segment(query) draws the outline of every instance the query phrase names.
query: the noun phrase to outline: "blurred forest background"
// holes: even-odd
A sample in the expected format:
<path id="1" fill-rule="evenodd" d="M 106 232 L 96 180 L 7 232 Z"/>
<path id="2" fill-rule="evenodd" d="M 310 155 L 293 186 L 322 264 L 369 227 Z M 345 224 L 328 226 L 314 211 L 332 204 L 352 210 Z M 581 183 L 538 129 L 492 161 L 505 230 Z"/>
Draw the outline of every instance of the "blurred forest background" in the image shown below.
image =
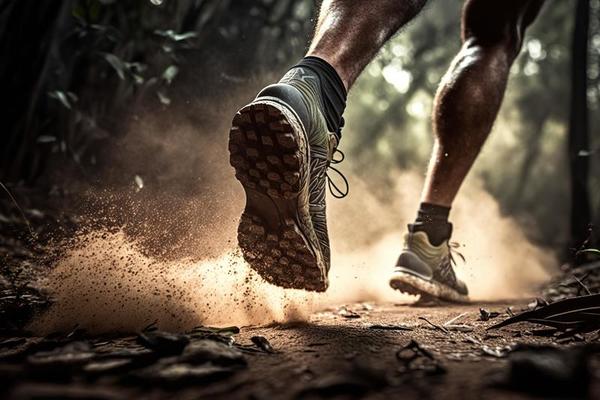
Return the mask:
<path id="1" fill-rule="evenodd" d="M 20 201 L 27 202 L 27 188 L 35 187 L 58 200 L 80 187 L 102 185 L 108 169 L 113 183 L 142 186 L 153 178 L 150 168 L 168 168 L 159 155 L 149 150 L 143 164 L 115 163 L 111 154 L 132 123 L 146 114 L 163 115 L 166 121 L 186 117 L 202 128 L 196 134 L 226 135 L 232 109 L 251 97 L 262 85 L 274 80 L 302 56 L 313 28 L 318 2 L 311 0 L 151 0 L 62 0 L 42 1 L 0 0 L 0 75 L 3 81 L 2 142 L 0 153 L 0 179 Z M 568 248 L 598 246 L 598 236 L 589 238 L 589 224 L 600 225 L 600 0 L 548 0 L 542 13 L 527 34 L 522 53 L 512 69 L 508 92 L 493 134 L 473 172 L 499 201 L 503 212 L 520 220 L 535 243 L 568 253 Z M 432 0 L 415 21 L 392 39 L 368 67 L 351 92 L 342 146 L 356 174 L 373 183 L 374 192 L 385 199 L 386 169 L 395 168 L 424 170 L 431 146 L 430 121 L 432 99 L 441 77 L 460 46 L 459 31 L 461 0 Z M 207 111 L 206 103 L 226 104 L 222 114 Z M 193 149 L 197 157 L 209 156 L 209 150 Z"/>

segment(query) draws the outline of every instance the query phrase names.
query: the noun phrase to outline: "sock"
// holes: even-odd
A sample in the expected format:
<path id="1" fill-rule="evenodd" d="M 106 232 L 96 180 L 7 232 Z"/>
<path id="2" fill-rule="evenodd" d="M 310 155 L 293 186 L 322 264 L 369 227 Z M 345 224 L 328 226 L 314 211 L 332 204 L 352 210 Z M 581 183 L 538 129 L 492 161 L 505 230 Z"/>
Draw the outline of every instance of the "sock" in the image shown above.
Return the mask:
<path id="1" fill-rule="evenodd" d="M 450 209 L 450 207 L 443 206 L 427 203 L 421 203 L 419 208 L 417 217 L 414 223 L 408 225 L 409 232 L 424 232 L 426 233 L 431 244 L 437 247 L 450 238 L 452 231 L 452 224 L 448 220 Z"/>
<path id="2" fill-rule="evenodd" d="M 334 132 L 337 136 L 338 142 L 341 138 L 341 127 L 345 124 L 342 115 L 345 108 L 347 95 L 346 90 L 342 81 L 335 69 L 323 59 L 312 56 L 307 56 L 293 67 L 303 67 L 311 70 L 319 77 L 321 85 L 321 97 L 323 101 L 324 113 L 328 128 L 330 132 Z"/>

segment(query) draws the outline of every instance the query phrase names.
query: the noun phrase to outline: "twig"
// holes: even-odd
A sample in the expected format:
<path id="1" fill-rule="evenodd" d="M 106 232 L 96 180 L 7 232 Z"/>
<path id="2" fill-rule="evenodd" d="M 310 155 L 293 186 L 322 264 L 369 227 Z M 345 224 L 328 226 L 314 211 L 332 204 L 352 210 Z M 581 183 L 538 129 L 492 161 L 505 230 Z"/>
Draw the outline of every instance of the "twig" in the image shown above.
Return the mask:
<path id="1" fill-rule="evenodd" d="M 461 314 L 444 323 L 443 327 L 450 331 L 470 332 L 474 330 L 471 326 L 463 324 L 456 324 L 457 321 L 466 315 L 467 315 L 467 312 L 465 312 Z"/>
<path id="2" fill-rule="evenodd" d="M 589 291 L 588 287 L 581 281 L 586 278 L 588 274 L 584 276 L 582 280 L 581 280 L 574 274 L 573 273 L 573 277 L 578 284 L 586 291 L 588 295 L 590 295 L 592 294 L 590 290 Z"/>
<path id="3" fill-rule="evenodd" d="M 422 320 L 423 320 L 436 329 L 437 329 L 447 334 L 450 332 L 445 328 L 445 327 L 434 324 L 424 317 L 417 317 Z"/>
<path id="4" fill-rule="evenodd" d="M 389 325 L 385 324 L 375 324 L 369 326 L 369 329 L 388 330 L 404 330 L 409 331 L 413 330 L 413 328 L 405 325 L 398 324 L 394 325 L 390 324 Z"/>
<path id="5" fill-rule="evenodd" d="M 28 228 L 30 234 L 33 239 L 37 239 L 36 238 L 35 234 L 31 226 L 29 221 L 26 217 L 23 210 L 22 209 L 19 205 L 14 197 L 7 187 L 0 181 L 0 188 L 1 186 L 6 193 L 7 193 L 11 200 L 18 210 L 22 218 L 26 224 Z"/>
<path id="6" fill-rule="evenodd" d="M 152 331 L 157 329 L 158 320 L 156 320 L 146 326 L 142 329 L 142 332 L 147 332 Z"/>
<path id="7" fill-rule="evenodd" d="M 445 327 L 452 324 L 457 321 L 463 317 L 468 313 L 466 312 L 463 313 L 455 317 L 443 324 Z"/>

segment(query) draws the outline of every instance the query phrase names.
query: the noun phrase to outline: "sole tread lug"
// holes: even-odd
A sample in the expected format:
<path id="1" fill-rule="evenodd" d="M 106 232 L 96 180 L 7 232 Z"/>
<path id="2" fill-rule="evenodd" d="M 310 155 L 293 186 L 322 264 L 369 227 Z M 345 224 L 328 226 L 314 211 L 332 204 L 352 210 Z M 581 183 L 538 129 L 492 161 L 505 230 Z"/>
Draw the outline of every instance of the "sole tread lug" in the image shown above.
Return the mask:
<path id="1" fill-rule="evenodd" d="M 271 104 L 254 103 L 245 107 L 235 115 L 229 137 L 230 163 L 236 171 L 236 176 L 247 192 L 259 193 L 277 201 L 292 201 L 300 195 L 301 185 L 300 161 L 303 157 L 297 137 L 283 112 Z M 315 291 L 324 291 L 328 284 L 318 265 L 317 259 L 293 218 L 282 216 L 283 220 L 276 224 L 262 220 L 263 215 L 246 208 L 240 220 L 238 231 L 238 241 L 245 259 L 264 279 L 273 284 L 287 288 L 298 288 Z"/>
<path id="2" fill-rule="evenodd" d="M 469 299 L 468 296 L 456 293 L 451 289 L 439 284 L 433 284 L 427 281 L 423 281 L 419 278 L 413 277 L 406 274 L 398 276 L 393 276 L 389 283 L 392 288 L 401 292 L 402 293 L 415 296 L 420 296 L 420 301 L 445 301 L 459 303 L 468 303 Z M 426 287 L 422 287 L 425 283 Z"/>
<path id="3" fill-rule="evenodd" d="M 246 131 L 246 136 L 248 140 L 253 141 L 257 141 L 258 139 L 258 137 L 255 131 L 249 130 L 250 131 Z"/>
<path id="4" fill-rule="evenodd" d="M 316 291 L 324 291 L 323 279 L 319 270 L 314 268 L 315 262 L 314 256 L 300 253 L 293 250 L 284 250 L 289 246 L 289 242 L 285 240 L 278 240 L 280 236 L 272 233 L 266 233 L 266 239 L 262 233 L 265 226 L 251 222 L 251 228 L 244 227 L 253 219 L 249 218 L 242 218 L 238 234 L 239 241 L 244 257 L 261 276 L 269 282 L 285 288 L 300 288 Z M 297 232 L 295 234 L 294 243 L 301 238 Z"/>
<path id="5" fill-rule="evenodd" d="M 266 158 L 269 163 L 273 165 L 279 165 L 282 163 L 278 156 L 270 155 L 266 157 Z"/>

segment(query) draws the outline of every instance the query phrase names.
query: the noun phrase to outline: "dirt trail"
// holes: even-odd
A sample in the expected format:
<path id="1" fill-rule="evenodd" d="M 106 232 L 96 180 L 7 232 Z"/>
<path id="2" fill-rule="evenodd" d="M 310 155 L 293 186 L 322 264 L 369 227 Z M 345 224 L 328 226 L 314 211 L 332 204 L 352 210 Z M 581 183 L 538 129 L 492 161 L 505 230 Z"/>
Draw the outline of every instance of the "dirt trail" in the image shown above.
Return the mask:
<path id="1" fill-rule="evenodd" d="M 311 315 L 307 321 L 301 323 L 242 327 L 240 332 L 232 336 L 237 344 L 232 347 L 221 344 L 223 348 L 210 356 L 221 369 L 206 371 L 189 379 L 190 358 L 183 362 L 187 350 L 181 355 L 161 356 L 142 368 L 127 367 L 98 371 L 99 363 L 90 368 L 90 360 L 83 357 L 80 364 L 72 364 L 69 374 L 59 377 L 41 373 L 40 357 L 29 355 L 26 359 L 8 358 L 0 338 L 0 375 L 9 390 L 8 398 L 22 399 L 55 397 L 98 398 L 169 398 L 173 399 L 202 398 L 221 399 L 388 398 L 395 395 L 404 398 L 456 398 L 469 399 L 492 398 L 531 398 L 527 395 L 493 385 L 507 372 L 509 363 L 504 353 L 517 344 L 550 344 L 563 348 L 571 346 L 576 342 L 557 343 L 553 338 L 532 336 L 532 325 L 522 325 L 500 330 L 486 331 L 487 327 L 506 317 L 510 306 L 517 311 L 526 305 L 514 302 L 461 305 L 414 306 L 408 304 L 360 303 L 331 308 Z M 124 349 L 132 360 L 146 352 L 134 336 L 120 338 L 97 337 L 81 339 L 77 343 L 89 343 L 96 355 L 111 351 L 121 357 Z M 411 365 L 399 359 L 397 352 L 413 340 L 426 350 Z M 600 377 L 597 358 L 594 363 L 590 398 L 600 398 Z M 480 307 L 499 312 L 499 316 L 486 321 L 480 321 Z M 91 352 L 88 346 L 68 356 L 71 363 L 79 355 Z M 258 342 L 256 336 L 263 336 L 273 348 L 273 352 Z M 416 355 L 411 349 L 402 352 L 403 360 Z M 443 325 L 458 316 L 454 330 Z M 196 336 L 191 335 L 190 348 L 200 343 Z M 598 340 L 590 336 L 577 339 L 588 341 Z M 174 370 L 172 365 L 185 366 Z M 76 339 L 77 332 L 67 342 Z M 206 350 L 201 357 L 208 357 Z"/>
<path id="2" fill-rule="evenodd" d="M 252 378 L 240 376 L 239 380 L 248 379 L 258 398 L 274 398 L 283 393 L 287 395 L 307 392 L 307 386 L 319 395 L 326 394 L 328 385 L 333 387 L 332 382 L 347 383 L 367 377 L 368 381 L 385 381 L 368 388 L 365 394 L 367 398 L 387 398 L 400 395 L 404 398 L 460 398 L 464 399 L 497 398 L 527 398 L 529 396 L 493 387 L 493 383 L 508 365 L 505 357 L 497 358 L 483 352 L 484 347 L 491 353 L 504 350 L 517 344 L 556 344 L 550 339 L 531 335 L 531 325 L 494 331 L 484 329 L 507 317 L 507 308 L 512 307 L 517 311 L 524 303 L 501 303 L 423 307 L 401 304 L 357 304 L 314 314 L 309 323 L 295 326 L 278 326 L 246 329 L 240 336 L 240 341 L 257 334 L 269 337 L 274 348 L 280 350 L 277 355 L 253 358 Z M 412 339 L 430 351 L 446 372 L 439 374 L 421 371 L 405 372 L 396 355 L 397 351 L 408 344 Z M 452 331 L 446 332 L 429 325 L 421 317 L 439 326 L 464 314 L 455 324 L 464 325 L 463 329 L 474 328 L 469 332 Z M 502 313 L 495 319 L 480 321 L 480 307 Z M 600 374 L 595 376 L 595 398 L 600 395 Z M 411 327 L 411 331 L 385 329 L 399 325 Z M 355 318 L 345 310 L 353 310 L 360 318 Z"/>

